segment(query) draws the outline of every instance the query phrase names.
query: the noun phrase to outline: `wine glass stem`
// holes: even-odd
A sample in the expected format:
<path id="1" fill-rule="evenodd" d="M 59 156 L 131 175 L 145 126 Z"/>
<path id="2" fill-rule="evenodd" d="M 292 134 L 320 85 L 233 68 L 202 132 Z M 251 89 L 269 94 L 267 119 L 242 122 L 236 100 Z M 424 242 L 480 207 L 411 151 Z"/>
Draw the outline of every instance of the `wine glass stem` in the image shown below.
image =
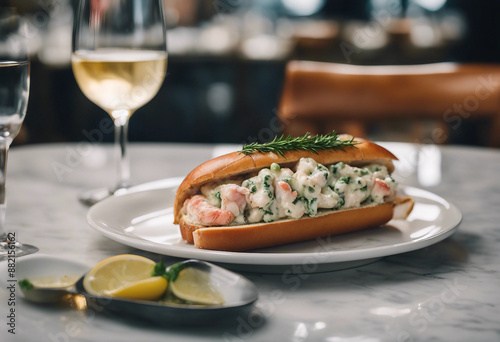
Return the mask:
<path id="1" fill-rule="evenodd" d="M 121 117 L 115 118 L 114 122 L 115 128 L 115 152 L 117 163 L 117 182 L 115 190 L 126 188 L 130 185 L 130 165 L 127 148 L 127 144 L 128 122 L 128 116 L 126 117 Z"/>
<path id="2" fill-rule="evenodd" d="M 5 225 L 6 209 L 6 186 L 5 188 L 6 181 L 6 177 L 7 157 L 8 153 L 9 143 L 4 137 L 0 137 L 0 241 L 4 241 L 6 237 Z"/>

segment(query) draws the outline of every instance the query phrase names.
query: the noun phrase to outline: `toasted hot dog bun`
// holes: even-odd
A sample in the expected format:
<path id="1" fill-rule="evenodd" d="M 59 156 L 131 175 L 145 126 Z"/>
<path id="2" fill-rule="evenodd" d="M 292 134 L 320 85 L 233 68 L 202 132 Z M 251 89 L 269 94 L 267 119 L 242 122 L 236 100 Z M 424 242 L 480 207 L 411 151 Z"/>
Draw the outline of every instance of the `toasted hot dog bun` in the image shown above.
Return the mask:
<path id="1" fill-rule="evenodd" d="M 385 203 L 381 205 L 369 206 L 361 208 L 330 211 L 326 214 L 310 217 L 306 216 L 296 220 L 287 219 L 275 221 L 270 223 L 263 223 L 224 227 L 207 227 L 192 225 L 181 218 L 181 232 L 186 241 L 190 242 L 190 234 L 192 242 L 198 248 L 226 251 L 242 251 L 285 244 L 345 233 L 381 225 L 389 221 L 393 216 L 393 203 Z"/>
<path id="2" fill-rule="evenodd" d="M 179 224 L 181 233 L 183 239 L 199 248 L 230 251 L 241 251 L 307 240 L 325 236 L 344 233 L 381 225 L 392 219 L 396 203 L 392 202 L 349 209 L 327 210 L 320 212 L 314 217 L 305 216 L 297 220 L 285 219 L 269 223 L 263 223 L 217 227 L 208 227 L 191 222 L 182 210 L 184 202 L 192 196 L 199 193 L 202 186 L 208 183 L 217 182 L 251 173 L 270 167 L 271 163 L 276 163 L 283 167 L 292 167 L 302 158 L 312 158 L 320 164 L 327 165 L 339 162 L 343 162 L 353 166 L 361 166 L 375 163 L 386 166 L 390 173 L 394 170 L 393 160 L 398 160 L 391 152 L 376 144 L 356 137 L 357 145 L 334 150 L 318 151 L 318 154 L 308 151 L 286 151 L 284 156 L 279 156 L 273 153 L 254 153 L 247 155 L 237 152 L 224 155 L 210 160 L 202 164 L 189 173 L 178 189 L 174 205 L 174 223 Z M 413 201 L 404 200 L 405 208 L 401 212 L 410 212 L 413 205 Z"/>

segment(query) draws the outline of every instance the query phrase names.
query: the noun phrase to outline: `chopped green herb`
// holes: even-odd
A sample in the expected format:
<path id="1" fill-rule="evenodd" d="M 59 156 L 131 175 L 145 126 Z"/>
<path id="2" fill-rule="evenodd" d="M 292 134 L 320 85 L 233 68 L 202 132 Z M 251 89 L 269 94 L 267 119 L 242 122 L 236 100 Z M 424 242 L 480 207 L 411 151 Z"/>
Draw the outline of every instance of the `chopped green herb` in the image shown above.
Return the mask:
<path id="1" fill-rule="evenodd" d="M 341 196 L 340 195 L 339 200 L 337 204 L 337 208 L 340 208 L 344 206 L 345 204 L 345 200 L 343 196 Z"/>
<path id="2" fill-rule="evenodd" d="M 254 186 L 252 186 L 251 190 L 250 188 L 251 193 L 255 193 L 257 190 L 257 188 L 254 184 Z"/>
<path id="3" fill-rule="evenodd" d="M 215 195 L 216 198 L 220 200 L 221 200 L 221 196 L 220 192 L 216 192 Z"/>
<path id="4" fill-rule="evenodd" d="M 315 216 L 317 211 L 313 207 L 312 209 L 312 205 L 317 201 L 317 198 L 313 198 L 310 200 L 306 199 L 308 198 L 303 198 L 303 200 L 305 204 L 306 209 L 306 213 L 311 216 Z"/>
<path id="5" fill-rule="evenodd" d="M 269 188 L 270 186 L 270 184 L 268 183 L 271 178 L 271 176 L 270 175 L 266 175 L 264 178 L 264 183 L 263 181 L 264 187 Z"/>
<path id="6" fill-rule="evenodd" d="M 351 177 L 349 176 L 347 177 L 342 177 L 338 180 L 341 182 L 346 183 L 344 184 L 349 184 L 351 179 Z"/>
<path id="7" fill-rule="evenodd" d="M 308 189 L 310 193 L 314 193 L 315 191 L 314 187 L 310 186 L 309 187 Z"/>
<path id="8" fill-rule="evenodd" d="M 252 184 L 254 184 L 254 182 L 248 179 L 246 181 L 245 179 L 242 183 L 242 186 L 244 187 L 248 187 L 247 188 Z"/>

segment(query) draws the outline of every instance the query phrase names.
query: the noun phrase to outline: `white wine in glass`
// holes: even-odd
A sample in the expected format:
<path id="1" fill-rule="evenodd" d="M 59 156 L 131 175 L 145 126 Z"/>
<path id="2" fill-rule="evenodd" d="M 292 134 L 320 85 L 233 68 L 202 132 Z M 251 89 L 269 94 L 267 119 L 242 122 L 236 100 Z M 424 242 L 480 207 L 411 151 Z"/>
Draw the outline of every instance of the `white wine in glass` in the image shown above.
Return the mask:
<path id="1" fill-rule="evenodd" d="M 0 52 L 0 260 L 2 260 L 38 252 L 38 247 L 20 243 L 18 239 L 17 232 L 6 227 L 6 177 L 7 157 L 10 145 L 19 132 L 26 113 L 29 95 L 30 77 L 30 65 L 27 53 L 27 42 L 23 35 L 26 25 L 24 21 L 10 9 L 0 8 L 0 44 L 3 48 Z"/>
<path id="2" fill-rule="evenodd" d="M 115 146 L 117 158 L 117 182 L 113 188 L 88 191 L 79 198 L 84 203 L 91 205 L 117 191 L 130 186 L 130 172 L 127 151 L 127 131 L 129 118 L 138 109 L 150 101 L 158 92 L 165 78 L 167 63 L 166 33 L 162 5 L 162 0 L 82 0 L 75 20 L 72 61 L 74 75 L 80 88 L 87 98 L 104 110 L 111 116 L 115 126 Z"/>

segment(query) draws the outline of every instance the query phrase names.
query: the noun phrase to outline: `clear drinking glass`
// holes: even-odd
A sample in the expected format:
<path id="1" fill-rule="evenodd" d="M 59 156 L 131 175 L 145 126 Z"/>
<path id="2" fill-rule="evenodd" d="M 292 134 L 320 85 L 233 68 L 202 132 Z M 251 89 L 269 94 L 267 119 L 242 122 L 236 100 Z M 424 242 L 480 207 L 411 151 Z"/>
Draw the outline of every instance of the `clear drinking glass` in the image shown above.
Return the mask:
<path id="1" fill-rule="evenodd" d="M 29 74 L 30 68 L 27 51 L 26 36 L 26 26 L 21 17 L 15 14 L 12 9 L 2 8 L 0 12 L 0 260 L 4 260 L 10 257 L 17 257 L 37 252 L 38 248 L 30 245 L 22 244 L 17 240 L 16 231 L 8 231 L 5 225 L 6 207 L 6 175 L 7 157 L 10 144 L 19 132 L 25 116 L 28 102 L 30 78 Z"/>
<path id="2" fill-rule="evenodd" d="M 157 94 L 165 78 L 167 63 L 166 28 L 163 12 L 162 0 L 81 0 L 74 23 L 72 65 L 74 75 L 80 88 L 86 97 L 108 113 L 114 122 L 115 130 L 115 146 L 117 162 L 117 182 L 113 188 L 87 191 L 79 197 L 83 203 L 91 205 L 117 191 L 130 186 L 130 170 L 127 152 L 127 131 L 129 119 L 134 111 L 146 104 Z"/>

